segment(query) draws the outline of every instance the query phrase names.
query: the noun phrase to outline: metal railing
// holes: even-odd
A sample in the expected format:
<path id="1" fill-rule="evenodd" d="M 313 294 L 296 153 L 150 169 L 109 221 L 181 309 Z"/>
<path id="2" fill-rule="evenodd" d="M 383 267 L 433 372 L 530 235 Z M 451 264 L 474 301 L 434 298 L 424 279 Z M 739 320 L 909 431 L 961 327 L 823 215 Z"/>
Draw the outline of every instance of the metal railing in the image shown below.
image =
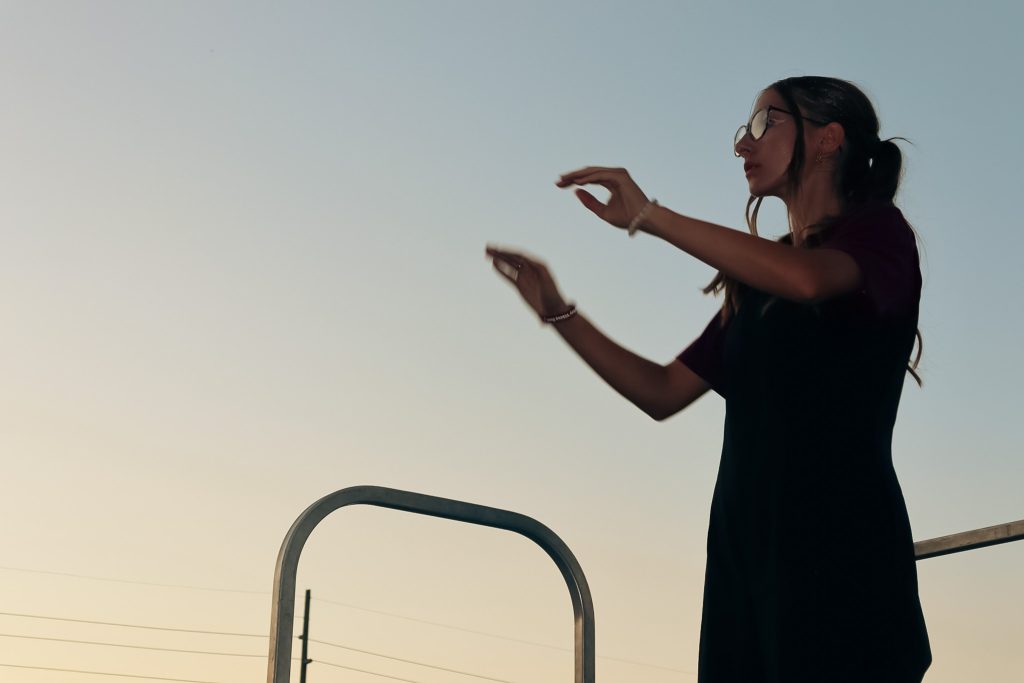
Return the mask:
<path id="1" fill-rule="evenodd" d="M 574 613 L 575 651 L 575 683 L 595 683 L 594 616 L 590 590 L 580 565 L 567 546 L 553 531 L 534 519 L 514 512 L 448 499 L 377 486 L 356 486 L 339 490 L 316 501 L 297 518 L 287 533 L 279 552 L 275 571 L 267 679 L 267 683 L 289 683 L 291 671 L 291 658 L 297 566 L 300 553 L 312 530 L 330 513 L 344 506 L 362 504 L 378 506 L 507 530 L 523 535 L 538 544 L 556 564 L 568 586 Z"/>
<path id="2" fill-rule="evenodd" d="M 342 507 L 359 504 L 378 506 L 513 531 L 534 541 L 550 556 L 562 574 L 568 586 L 574 612 L 575 652 L 575 683 L 595 683 L 594 615 L 590 590 L 581 568 L 568 546 L 551 530 L 536 520 L 518 513 L 464 502 L 378 486 L 354 486 L 337 491 L 316 501 L 297 518 L 287 533 L 280 549 L 275 570 L 267 683 L 290 683 L 297 564 L 301 551 L 312 530 L 330 513 Z M 920 560 L 1024 539 L 1024 519 L 1012 522 L 915 542 L 915 559 Z"/>
<path id="3" fill-rule="evenodd" d="M 916 542 L 914 544 L 916 560 L 920 560 L 943 555 L 971 550 L 980 548 L 1024 539 L 1024 519 L 1013 522 L 992 526 Z"/>

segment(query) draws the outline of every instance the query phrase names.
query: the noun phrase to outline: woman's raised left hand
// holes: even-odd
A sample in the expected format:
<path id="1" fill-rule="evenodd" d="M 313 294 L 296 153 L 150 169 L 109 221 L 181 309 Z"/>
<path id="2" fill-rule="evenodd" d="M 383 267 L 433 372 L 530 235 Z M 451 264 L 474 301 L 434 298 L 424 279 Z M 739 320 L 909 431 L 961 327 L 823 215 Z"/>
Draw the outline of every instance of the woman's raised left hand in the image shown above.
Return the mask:
<path id="1" fill-rule="evenodd" d="M 604 204 L 584 189 L 577 189 L 575 193 L 582 203 L 603 220 L 617 227 L 625 229 L 637 215 L 648 203 L 647 197 L 624 168 L 588 167 L 561 175 L 556 184 L 559 188 L 574 185 L 598 184 L 612 192 L 608 202 Z"/>

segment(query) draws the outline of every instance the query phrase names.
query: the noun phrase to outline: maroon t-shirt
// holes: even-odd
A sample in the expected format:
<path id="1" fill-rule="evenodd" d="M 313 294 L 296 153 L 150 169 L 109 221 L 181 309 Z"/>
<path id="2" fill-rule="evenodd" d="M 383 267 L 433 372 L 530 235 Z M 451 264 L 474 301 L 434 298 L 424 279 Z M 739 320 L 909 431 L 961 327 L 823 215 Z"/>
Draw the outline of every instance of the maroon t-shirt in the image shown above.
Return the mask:
<path id="1" fill-rule="evenodd" d="M 843 220 L 818 248 L 838 249 L 848 254 L 858 263 L 862 276 L 861 290 L 843 296 L 837 307 L 854 320 L 859 317 L 891 318 L 909 315 L 916 310 L 922 287 L 918 253 L 914 234 L 899 208 L 891 204 L 867 208 Z M 731 319 L 721 326 L 720 311 L 715 314 L 699 337 L 677 356 L 689 368 L 710 384 L 712 389 L 724 397 L 724 341 Z"/>

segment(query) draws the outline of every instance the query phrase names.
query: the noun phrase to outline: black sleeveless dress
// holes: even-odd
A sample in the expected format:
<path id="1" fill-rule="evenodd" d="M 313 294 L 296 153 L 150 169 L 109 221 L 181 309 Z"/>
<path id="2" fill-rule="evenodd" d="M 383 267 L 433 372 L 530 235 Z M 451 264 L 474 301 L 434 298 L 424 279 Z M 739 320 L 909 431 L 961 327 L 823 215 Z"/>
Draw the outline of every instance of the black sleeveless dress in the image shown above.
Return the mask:
<path id="1" fill-rule="evenodd" d="M 917 327 L 921 280 L 915 237 L 899 209 L 890 204 L 873 206 L 845 219 L 819 247 L 841 249 L 856 259 L 863 275 L 863 289 L 815 305 L 795 303 L 746 286 L 740 308 L 722 327 L 718 314 L 679 358 L 727 400 L 721 462 L 711 504 L 697 683 L 920 683 L 933 658 L 919 598 L 912 534 L 906 506 L 892 463 L 892 433 Z"/>

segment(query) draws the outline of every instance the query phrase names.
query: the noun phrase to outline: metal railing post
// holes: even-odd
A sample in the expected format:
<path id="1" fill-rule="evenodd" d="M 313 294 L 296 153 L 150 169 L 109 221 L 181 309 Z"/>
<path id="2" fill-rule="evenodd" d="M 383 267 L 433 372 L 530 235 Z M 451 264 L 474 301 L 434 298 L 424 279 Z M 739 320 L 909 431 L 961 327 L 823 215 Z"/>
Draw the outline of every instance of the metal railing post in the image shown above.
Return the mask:
<path id="1" fill-rule="evenodd" d="M 575 652 L 575 683 L 595 683 L 594 617 L 590 590 L 580 565 L 568 547 L 553 531 L 534 519 L 514 512 L 459 501 L 377 486 L 354 486 L 337 491 L 322 498 L 311 505 L 297 518 L 287 533 L 280 549 L 275 570 L 267 679 L 267 683 L 288 683 L 290 679 L 297 565 L 301 551 L 312 530 L 331 512 L 349 505 L 366 504 L 508 530 L 527 537 L 541 547 L 555 563 L 567 584 L 574 612 Z"/>

